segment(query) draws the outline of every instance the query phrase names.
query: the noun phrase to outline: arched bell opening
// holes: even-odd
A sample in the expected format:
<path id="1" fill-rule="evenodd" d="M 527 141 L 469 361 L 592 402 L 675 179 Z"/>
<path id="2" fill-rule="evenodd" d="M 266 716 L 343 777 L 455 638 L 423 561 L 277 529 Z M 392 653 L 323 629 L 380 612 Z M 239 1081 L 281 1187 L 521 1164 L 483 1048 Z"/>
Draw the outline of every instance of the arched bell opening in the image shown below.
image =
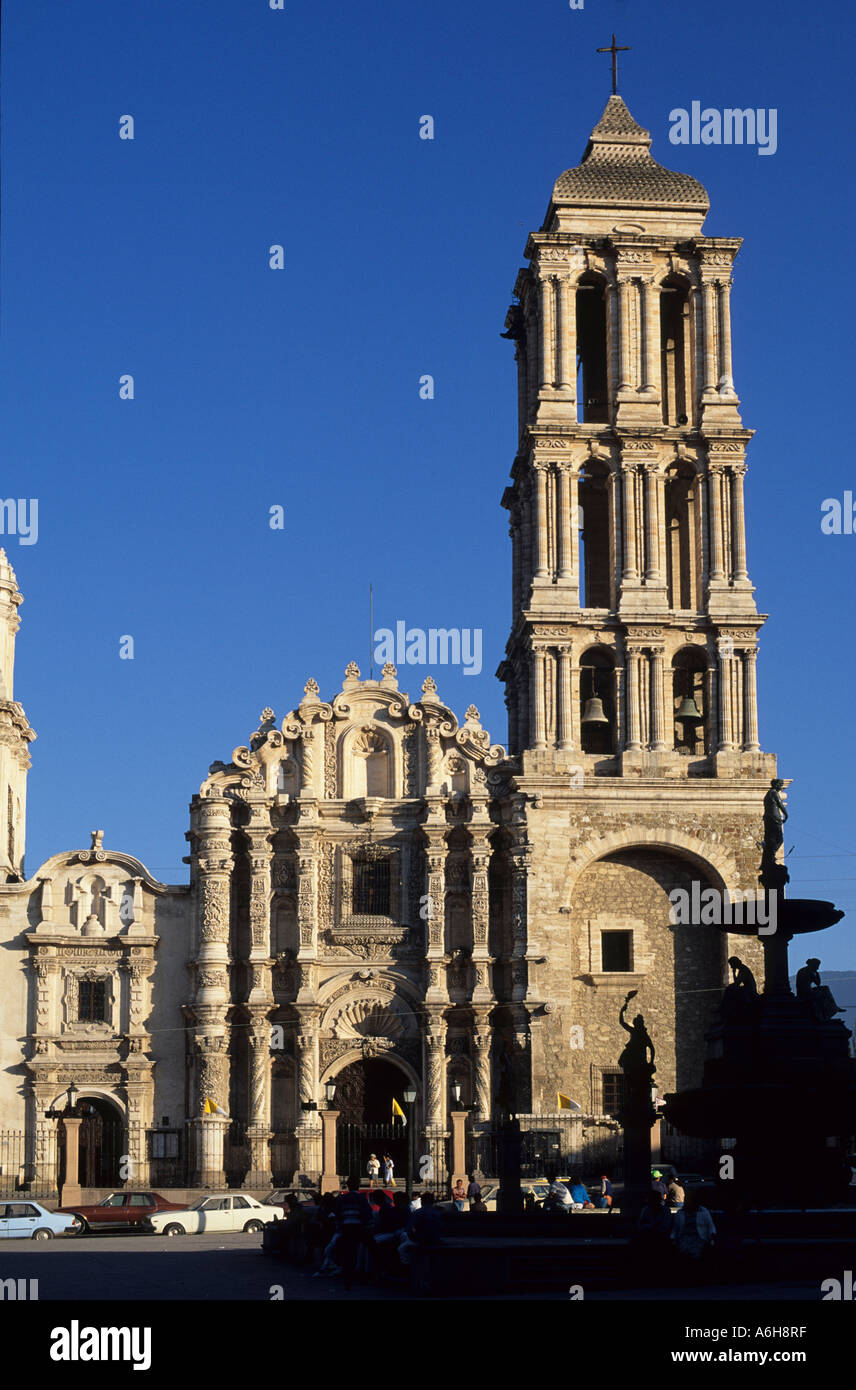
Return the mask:
<path id="1" fill-rule="evenodd" d="M 607 347 L 605 280 L 593 272 L 582 276 L 578 284 L 575 299 L 577 355 L 577 396 L 579 403 L 579 421 L 585 423 L 605 423 L 609 420 L 608 397 Z"/>
<path id="2" fill-rule="evenodd" d="M 708 714 L 705 683 L 706 663 L 703 653 L 694 648 L 681 650 L 674 658 L 672 670 L 674 742 L 674 750 L 686 756 L 703 756 L 705 752 L 705 732 Z"/>
<path id="3" fill-rule="evenodd" d="M 682 426 L 688 424 L 691 372 L 689 317 L 689 286 L 677 276 L 670 276 L 662 283 L 660 299 L 662 408 L 663 423 L 673 426 Z"/>
<path id="4" fill-rule="evenodd" d="M 583 654 L 580 664 L 580 715 L 581 745 L 584 753 L 611 754 L 616 750 L 615 674 L 613 661 L 610 655 L 598 649 L 593 649 Z"/>
<path id="5" fill-rule="evenodd" d="M 668 602 L 671 609 L 696 612 L 700 610 L 699 575 L 699 560 L 696 541 L 698 508 L 698 477 L 690 465 L 682 464 L 667 473 L 665 488 L 666 546 L 666 563 Z"/>
<path id="6" fill-rule="evenodd" d="M 594 461 L 587 463 L 578 485 L 577 523 L 579 536 L 580 607 L 585 608 L 606 608 L 610 607 L 609 523 L 608 468 Z"/>

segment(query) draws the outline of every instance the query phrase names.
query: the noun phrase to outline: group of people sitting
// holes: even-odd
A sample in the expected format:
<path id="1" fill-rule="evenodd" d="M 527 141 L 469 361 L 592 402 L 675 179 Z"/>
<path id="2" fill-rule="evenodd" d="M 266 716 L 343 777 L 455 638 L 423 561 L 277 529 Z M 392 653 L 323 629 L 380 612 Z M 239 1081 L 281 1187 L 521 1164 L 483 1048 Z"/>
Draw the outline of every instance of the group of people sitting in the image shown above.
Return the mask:
<path id="1" fill-rule="evenodd" d="M 687 1269 L 697 1268 L 706 1262 L 711 1252 L 716 1234 L 716 1228 L 709 1210 L 703 1206 L 697 1189 L 684 1189 L 676 1174 L 666 1181 L 659 1170 L 652 1172 L 652 1186 L 645 1205 L 639 1216 L 633 1238 L 633 1243 L 642 1261 L 655 1275 L 677 1254 Z"/>
<path id="2" fill-rule="evenodd" d="M 313 1277 L 343 1277 L 345 1288 L 350 1288 L 355 1277 L 402 1277 L 410 1264 L 414 1247 L 439 1243 L 441 1219 L 431 1192 L 409 1199 L 404 1191 L 396 1191 L 391 1197 L 382 1189 L 360 1190 L 360 1178 L 354 1175 L 347 1179 L 347 1190 L 340 1194 L 314 1195 L 311 1201 L 301 1203 L 296 1196 L 288 1196 L 282 1252 L 300 1263 L 319 1263 Z"/>

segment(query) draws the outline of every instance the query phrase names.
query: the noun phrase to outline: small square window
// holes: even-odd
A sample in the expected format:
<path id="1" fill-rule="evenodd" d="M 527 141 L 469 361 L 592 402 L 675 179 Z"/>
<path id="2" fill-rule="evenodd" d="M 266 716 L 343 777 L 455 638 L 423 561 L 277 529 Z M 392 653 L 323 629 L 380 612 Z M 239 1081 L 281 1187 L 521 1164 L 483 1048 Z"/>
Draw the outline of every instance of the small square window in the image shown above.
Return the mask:
<path id="1" fill-rule="evenodd" d="M 631 972 L 633 968 L 632 947 L 632 931 L 614 930 L 609 930 L 601 932 L 601 972 Z"/>
<path id="2" fill-rule="evenodd" d="M 620 1114 L 624 1098 L 624 1076 L 622 1072 L 602 1072 L 602 1113 L 616 1117 Z"/>
<path id="3" fill-rule="evenodd" d="M 106 984 L 104 980 L 80 980 L 79 984 L 78 1007 L 78 1021 L 105 1021 L 106 995 Z"/>

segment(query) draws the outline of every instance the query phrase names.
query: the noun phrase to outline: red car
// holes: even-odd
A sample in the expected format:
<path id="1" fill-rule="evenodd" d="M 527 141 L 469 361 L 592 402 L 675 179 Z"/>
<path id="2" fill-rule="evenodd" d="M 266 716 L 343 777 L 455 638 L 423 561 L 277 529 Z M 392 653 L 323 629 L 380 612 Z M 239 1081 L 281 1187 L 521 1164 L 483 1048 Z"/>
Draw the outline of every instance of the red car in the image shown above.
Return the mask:
<path id="1" fill-rule="evenodd" d="M 57 1211 L 76 1215 L 81 1221 L 80 1235 L 92 1229 L 102 1230 L 115 1229 L 125 1230 L 137 1227 L 155 1212 L 184 1209 L 180 1204 L 172 1203 L 156 1192 L 124 1191 L 111 1194 L 95 1205 L 60 1206 Z"/>

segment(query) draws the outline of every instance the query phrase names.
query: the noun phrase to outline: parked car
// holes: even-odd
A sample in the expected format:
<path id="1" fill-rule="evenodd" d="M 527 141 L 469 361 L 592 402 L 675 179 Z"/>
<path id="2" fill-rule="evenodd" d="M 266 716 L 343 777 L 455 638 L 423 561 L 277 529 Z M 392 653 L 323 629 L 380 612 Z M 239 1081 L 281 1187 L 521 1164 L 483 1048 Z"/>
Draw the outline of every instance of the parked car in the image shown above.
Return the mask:
<path id="1" fill-rule="evenodd" d="M 280 1188 L 274 1190 L 262 1199 L 262 1205 L 279 1208 L 282 1215 L 287 1211 L 286 1198 L 295 1196 L 301 1205 L 313 1203 L 316 1193 L 308 1188 Z"/>
<path id="2" fill-rule="evenodd" d="M 123 1191 L 111 1194 L 96 1204 L 61 1206 L 58 1211 L 75 1215 L 80 1223 L 80 1234 L 85 1233 L 91 1229 L 102 1230 L 116 1229 L 127 1230 L 134 1227 L 140 1227 L 149 1216 L 158 1211 L 181 1210 L 181 1205 L 170 1202 L 158 1193 L 150 1192 Z"/>
<path id="3" fill-rule="evenodd" d="M 80 1225 L 79 1217 L 65 1213 L 49 1211 L 38 1202 L 0 1199 L 0 1238 L 28 1238 L 38 1240 L 51 1240 L 57 1235 L 78 1232 Z"/>
<path id="4" fill-rule="evenodd" d="M 261 1231 L 266 1223 L 281 1219 L 282 1211 L 279 1206 L 263 1205 L 249 1195 L 240 1192 L 205 1196 L 186 1209 L 175 1208 L 150 1215 L 144 1223 L 144 1228 L 157 1234 L 163 1234 L 170 1237 L 196 1233 L 240 1231 L 249 1233 Z"/>

